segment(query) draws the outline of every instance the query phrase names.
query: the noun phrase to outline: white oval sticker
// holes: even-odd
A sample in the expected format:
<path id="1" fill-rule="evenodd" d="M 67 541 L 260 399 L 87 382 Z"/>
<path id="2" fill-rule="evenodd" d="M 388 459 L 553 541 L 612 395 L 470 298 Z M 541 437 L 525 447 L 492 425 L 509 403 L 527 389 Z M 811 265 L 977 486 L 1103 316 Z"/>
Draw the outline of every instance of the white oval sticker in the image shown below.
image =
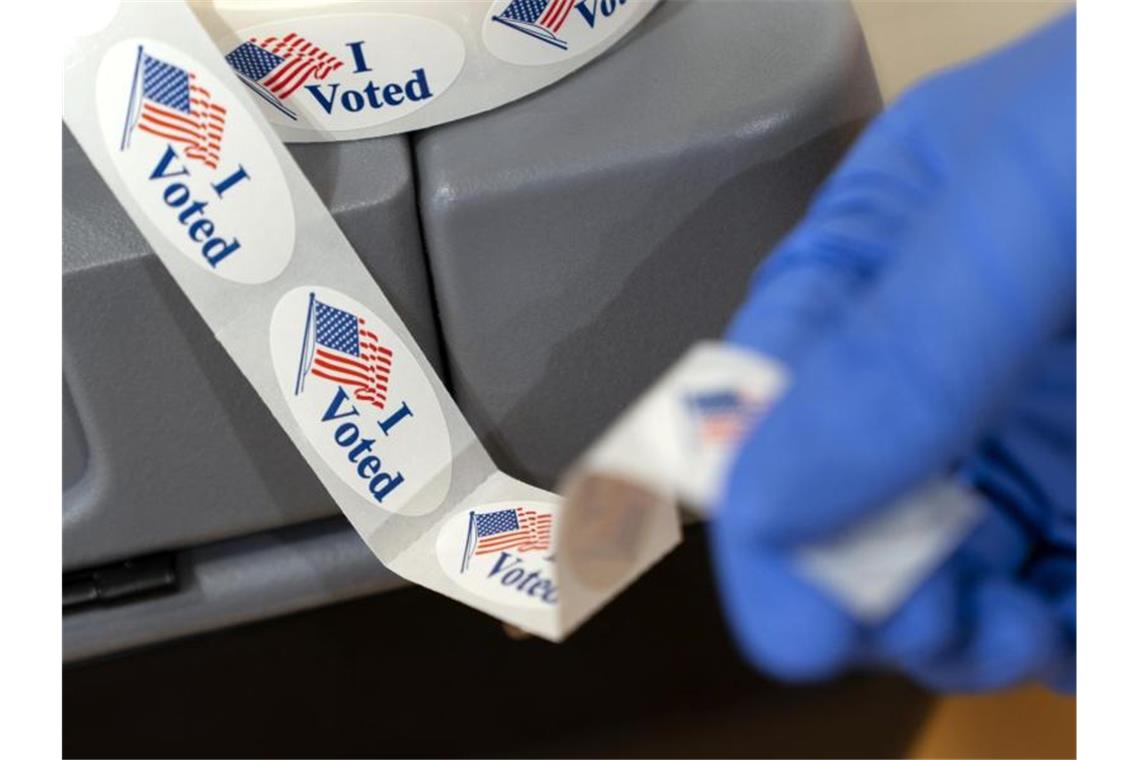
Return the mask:
<path id="1" fill-rule="evenodd" d="M 293 289 L 278 301 L 270 325 L 270 346 L 275 371 L 284 396 L 303 433 L 331 470 L 361 497 L 387 511 L 415 515 L 429 513 L 440 505 L 449 488 L 452 458 L 447 424 L 429 379 L 405 343 L 369 309 L 335 290 L 315 286 Z"/>
<path id="2" fill-rule="evenodd" d="M 465 60 L 465 47 L 459 34 L 441 22 L 420 17 L 384 14 L 355 14 L 295 18 L 243 28 L 236 33 L 242 41 L 227 51 L 225 58 L 238 76 L 256 95 L 263 112 L 275 123 L 337 132 L 372 127 L 399 119 L 433 102 L 456 80 Z"/>
<path id="3" fill-rule="evenodd" d="M 492 602 L 537 609 L 552 609 L 558 602 L 558 594 L 555 556 L 555 521 L 559 507 L 555 503 L 505 501 L 474 506 L 454 515 L 444 524 L 436 540 L 437 557 L 448 576 L 460 586 Z"/>
<path id="4" fill-rule="evenodd" d="M 643 0 L 495 0 L 483 24 L 483 40 L 489 50 L 497 57 L 507 62 L 524 65 L 541 65 L 561 62 L 592 49 L 624 28 L 638 5 L 644 5 Z"/>
<path id="5" fill-rule="evenodd" d="M 113 163 L 132 197 L 154 224 L 176 248 L 201 267 L 231 281 L 249 284 L 267 282 L 282 272 L 291 258 L 294 241 L 294 217 L 289 190 L 274 154 L 255 123 L 221 81 L 187 55 L 169 45 L 147 38 L 120 41 L 106 52 L 97 74 L 96 95 L 99 122 Z"/>

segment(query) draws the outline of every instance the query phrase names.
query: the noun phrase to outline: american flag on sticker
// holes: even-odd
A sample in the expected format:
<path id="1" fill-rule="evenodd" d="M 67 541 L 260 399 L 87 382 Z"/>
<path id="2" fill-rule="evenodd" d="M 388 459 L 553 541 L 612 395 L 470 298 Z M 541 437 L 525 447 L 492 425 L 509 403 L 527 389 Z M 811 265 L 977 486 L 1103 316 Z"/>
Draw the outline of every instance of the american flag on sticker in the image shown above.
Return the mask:
<path id="1" fill-rule="evenodd" d="M 550 549 L 552 522 L 552 515 L 518 507 L 484 513 L 470 512 L 467 537 L 460 573 L 466 570 L 472 556 L 512 550 L 520 553 Z"/>
<path id="2" fill-rule="evenodd" d="M 562 27 L 576 0 L 512 0 L 501 14 L 492 16 L 492 20 L 566 51 L 567 43 L 556 35 Z"/>
<path id="3" fill-rule="evenodd" d="M 132 80 L 127 114 L 120 149 L 125 150 L 129 147 L 131 136 L 136 129 L 182 145 L 184 156 L 189 160 L 199 161 L 214 170 L 219 163 L 226 118 L 226 108 L 214 102 L 209 91 L 197 84 L 194 73 L 149 55 L 139 46 L 134 76 Z"/>
<path id="4" fill-rule="evenodd" d="M 311 79 L 322 80 L 345 64 L 341 60 L 295 33 L 289 33 L 283 36 L 252 38 L 237 47 L 224 57 L 243 82 L 269 103 L 292 119 L 297 117 L 283 102 Z"/>
<path id="5" fill-rule="evenodd" d="M 379 343 L 379 337 L 365 326 L 364 320 L 349 312 L 329 305 L 316 299 L 315 294 L 311 294 L 295 388 L 295 396 L 304 391 L 305 379 L 310 375 L 334 382 L 353 390 L 353 397 L 382 410 L 385 405 L 394 352 Z"/>
<path id="6" fill-rule="evenodd" d="M 737 442 L 746 434 L 766 407 L 765 403 L 748 397 L 733 388 L 708 392 L 690 394 L 683 400 L 695 427 L 696 438 L 699 442 L 720 445 Z"/>

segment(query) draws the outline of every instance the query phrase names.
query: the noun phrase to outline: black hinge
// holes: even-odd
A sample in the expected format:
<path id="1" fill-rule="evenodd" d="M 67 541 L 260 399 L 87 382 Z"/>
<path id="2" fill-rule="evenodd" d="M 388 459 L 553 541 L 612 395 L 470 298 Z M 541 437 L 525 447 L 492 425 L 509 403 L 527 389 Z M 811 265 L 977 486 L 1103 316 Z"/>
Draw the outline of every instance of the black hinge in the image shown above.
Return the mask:
<path id="1" fill-rule="evenodd" d="M 99 602 L 116 602 L 141 596 L 174 591 L 179 587 L 174 553 L 161 553 L 126 560 L 103 566 L 64 573 L 63 579 L 63 610 L 70 611 L 78 607 Z"/>

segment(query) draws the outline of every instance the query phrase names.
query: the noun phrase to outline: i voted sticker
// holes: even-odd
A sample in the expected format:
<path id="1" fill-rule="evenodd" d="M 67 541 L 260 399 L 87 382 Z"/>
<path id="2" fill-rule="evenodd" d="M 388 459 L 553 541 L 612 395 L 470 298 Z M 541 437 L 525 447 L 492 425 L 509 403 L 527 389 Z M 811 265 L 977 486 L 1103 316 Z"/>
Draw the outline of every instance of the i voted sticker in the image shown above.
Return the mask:
<path id="1" fill-rule="evenodd" d="M 268 144 L 254 122 L 229 91 L 208 69 L 172 46 L 147 38 L 121 41 L 107 51 L 98 69 L 95 99 L 99 121 L 111 161 L 130 194 L 150 220 L 175 247 L 202 268 L 230 281 L 252 284 L 270 281 L 284 270 L 292 255 L 295 231 L 291 197 L 282 172 Z"/>
<path id="2" fill-rule="evenodd" d="M 436 540 L 437 556 L 446 574 L 462 588 L 493 602 L 536 609 L 553 609 L 559 600 L 555 559 L 555 522 L 559 505 L 553 503 L 522 501 L 503 501 L 470 507 L 452 516 L 443 526 Z"/>
<path id="3" fill-rule="evenodd" d="M 541 65 L 561 62 L 592 49 L 623 29 L 637 11 L 650 4 L 644 0 L 499 0 L 492 4 L 483 26 L 483 41 L 492 54 L 507 62 L 524 65 Z"/>
<path id="4" fill-rule="evenodd" d="M 304 435 L 327 466 L 367 502 L 392 513 L 424 514 L 440 506 L 449 488 L 452 458 L 447 425 L 429 379 L 406 344 L 369 309 L 333 289 L 313 286 L 294 289 L 281 298 L 271 318 L 270 343 L 273 365 L 283 394 Z"/>
<path id="5" fill-rule="evenodd" d="M 461 36 L 443 23 L 426 18 L 391 14 L 354 14 L 295 18 L 243 28 L 236 33 L 242 41 L 227 51 L 224 57 L 243 83 L 255 94 L 264 113 L 274 123 L 336 132 L 369 128 L 399 119 L 430 104 L 449 88 L 461 71 L 466 54 Z"/>

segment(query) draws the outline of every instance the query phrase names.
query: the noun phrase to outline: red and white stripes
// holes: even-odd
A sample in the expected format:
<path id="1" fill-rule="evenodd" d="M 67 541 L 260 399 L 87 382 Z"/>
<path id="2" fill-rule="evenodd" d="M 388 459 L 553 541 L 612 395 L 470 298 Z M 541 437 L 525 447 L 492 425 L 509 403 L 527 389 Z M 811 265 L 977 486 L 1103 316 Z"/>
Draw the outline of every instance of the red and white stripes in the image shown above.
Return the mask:
<path id="1" fill-rule="evenodd" d="M 539 25 L 553 32 L 558 32 L 573 6 L 575 0 L 553 0 L 547 7 L 538 20 Z"/>
<path id="2" fill-rule="evenodd" d="M 290 33 L 282 37 L 271 36 L 263 39 L 251 38 L 250 42 L 286 60 L 260 83 L 280 99 L 285 99 L 307 82 L 311 77 L 321 81 L 332 72 L 343 66 L 343 62 L 334 56 L 294 33 Z"/>
<path id="3" fill-rule="evenodd" d="M 221 144 L 224 132 L 226 109 L 212 101 L 209 91 L 195 83 L 192 72 L 189 76 L 190 113 L 184 113 L 168 108 L 148 99 L 144 100 L 140 112 L 138 128 L 164 139 L 185 145 L 184 154 L 189 159 L 200 161 L 212 169 L 216 169 L 220 160 Z"/>
<path id="4" fill-rule="evenodd" d="M 310 372 L 315 376 L 354 388 L 353 394 L 356 399 L 370 404 L 378 409 L 383 410 L 386 402 L 393 355 L 391 350 L 381 345 L 376 334 L 364 328 L 364 319 L 359 319 L 359 340 L 360 354 L 359 358 L 317 345 Z"/>

